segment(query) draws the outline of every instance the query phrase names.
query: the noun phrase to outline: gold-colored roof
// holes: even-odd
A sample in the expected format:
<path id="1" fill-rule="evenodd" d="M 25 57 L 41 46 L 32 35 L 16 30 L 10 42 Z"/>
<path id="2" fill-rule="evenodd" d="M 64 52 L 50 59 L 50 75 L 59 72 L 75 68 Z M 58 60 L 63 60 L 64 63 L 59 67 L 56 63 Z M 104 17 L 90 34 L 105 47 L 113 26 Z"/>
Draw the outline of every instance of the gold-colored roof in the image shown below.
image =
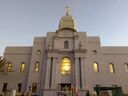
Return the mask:
<path id="1" fill-rule="evenodd" d="M 68 28 L 75 29 L 76 31 L 76 22 L 72 16 L 71 17 L 69 7 L 66 7 L 66 16 L 63 16 L 60 21 L 59 28 L 59 29 Z"/>

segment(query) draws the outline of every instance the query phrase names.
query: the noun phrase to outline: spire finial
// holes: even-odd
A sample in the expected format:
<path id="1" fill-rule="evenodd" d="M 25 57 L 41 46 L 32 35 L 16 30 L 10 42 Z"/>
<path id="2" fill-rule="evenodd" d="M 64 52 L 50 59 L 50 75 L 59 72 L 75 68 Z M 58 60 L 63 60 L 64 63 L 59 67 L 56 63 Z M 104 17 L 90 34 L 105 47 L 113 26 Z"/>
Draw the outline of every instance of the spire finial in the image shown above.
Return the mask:
<path id="1" fill-rule="evenodd" d="M 66 6 L 66 15 L 70 15 L 70 10 L 69 6 Z"/>

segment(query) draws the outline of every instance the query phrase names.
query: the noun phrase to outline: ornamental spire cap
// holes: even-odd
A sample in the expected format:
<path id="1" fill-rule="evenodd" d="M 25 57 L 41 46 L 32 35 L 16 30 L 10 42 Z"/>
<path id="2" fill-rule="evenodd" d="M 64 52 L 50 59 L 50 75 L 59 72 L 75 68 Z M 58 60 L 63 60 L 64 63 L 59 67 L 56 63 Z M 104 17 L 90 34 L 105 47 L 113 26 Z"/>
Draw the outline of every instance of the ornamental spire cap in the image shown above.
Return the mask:
<path id="1" fill-rule="evenodd" d="M 66 6 L 66 14 L 67 16 L 70 15 L 70 10 L 69 6 Z"/>
<path id="2" fill-rule="evenodd" d="M 63 29 L 68 28 L 75 30 L 76 30 L 76 23 L 75 19 L 71 16 L 70 11 L 70 10 L 69 6 L 66 6 L 66 16 L 62 16 L 62 17 L 59 24 L 59 29 Z"/>

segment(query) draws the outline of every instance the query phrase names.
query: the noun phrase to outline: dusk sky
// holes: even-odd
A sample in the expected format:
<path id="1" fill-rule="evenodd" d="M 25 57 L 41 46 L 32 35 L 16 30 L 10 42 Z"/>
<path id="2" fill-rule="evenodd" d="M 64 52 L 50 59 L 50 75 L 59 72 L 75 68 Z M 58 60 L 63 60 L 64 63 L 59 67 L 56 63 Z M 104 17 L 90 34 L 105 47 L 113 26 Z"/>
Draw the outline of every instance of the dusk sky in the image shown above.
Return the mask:
<path id="1" fill-rule="evenodd" d="M 101 45 L 104 46 L 128 46 L 128 0 L 0 0 L 0 56 L 2 56 L 5 48 L 7 46 L 32 46 L 33 44 L 33 40 L 35 36 L 46 36 L 47 31 L 48 32 L 55 32 L 58 28 L 59 22 L 61 18 L 61 17 L 65 15 L 65 8 L 68 4 L 70 6 L 71 14 L 75 19 L 77 23 L 77 31 L 82 31 L 87 32 L 88 37 L 89 36 L 99 36 L 101 41 Z"/>

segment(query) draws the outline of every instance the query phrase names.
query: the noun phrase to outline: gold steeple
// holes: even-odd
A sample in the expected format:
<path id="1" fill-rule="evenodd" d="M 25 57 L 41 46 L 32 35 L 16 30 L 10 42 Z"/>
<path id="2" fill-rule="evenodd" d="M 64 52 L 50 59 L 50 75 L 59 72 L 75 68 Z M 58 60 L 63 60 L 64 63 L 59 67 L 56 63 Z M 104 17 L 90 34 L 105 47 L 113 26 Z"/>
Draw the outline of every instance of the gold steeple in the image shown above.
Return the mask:
<path id="1" fill-rule="evenodd" d="M 59 29 L 69 28 L 75 30 L 76 30 L 76 23 L 75 19 L 71 16 L 69 6 L 66 6 L 66 16 L 63 16 L 60 21 L 59 25 Z"/>

